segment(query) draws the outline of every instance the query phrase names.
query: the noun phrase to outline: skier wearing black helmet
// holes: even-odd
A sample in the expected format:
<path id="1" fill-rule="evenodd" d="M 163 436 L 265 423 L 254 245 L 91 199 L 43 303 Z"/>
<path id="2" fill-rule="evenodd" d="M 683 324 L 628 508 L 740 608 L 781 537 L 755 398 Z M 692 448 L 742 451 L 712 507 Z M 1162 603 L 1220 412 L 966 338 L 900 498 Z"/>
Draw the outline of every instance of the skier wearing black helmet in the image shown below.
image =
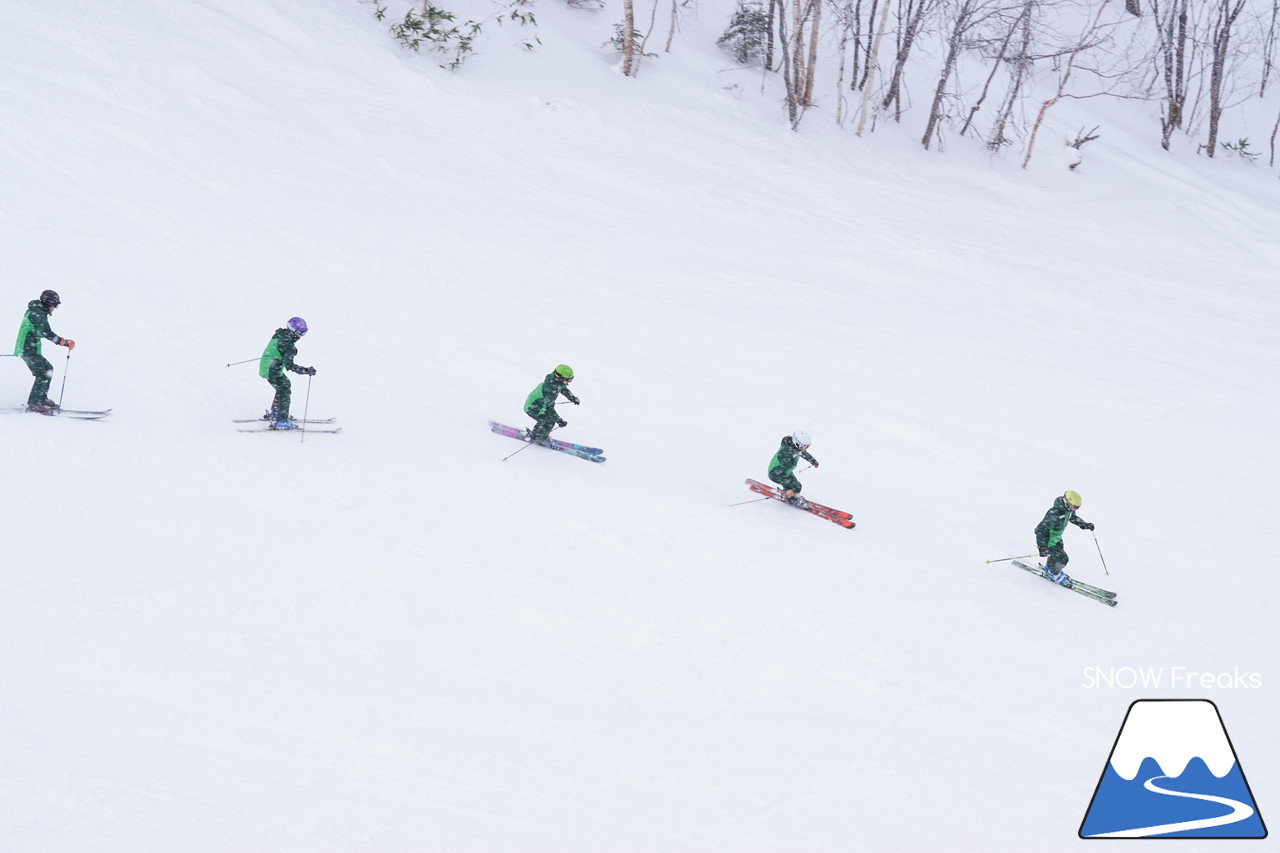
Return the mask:
<path id="1" fill-rule="evenodd" d="M 808 433 L 800 429 L 791 435 L 783 437 L 779 449 L 770 462 L 768 478 L 783 488 L 785 501 L 802 506 L 803 500 L 799 496 L 802 486 L 794 474 L 799 458 L 803 457 L 814 468 L 819 467 L 819 462 L 807 451 L 812 442 Z"/>
<path id="2" fill-rule="evenodd" d="M 52 331 L 49 324 L 49 314 L 60 305 L 60 296 L 53 290 L 44 290 L 38 299 L 30 301 L 21 323 L 13 354 L 22 358 L 35 378 L 27 402 L 28 411 L 47 414 L 57 409 L 58 405 L 48 398 L 47 393 L 51 383 L 53 372 L 52 364 L 41 354 L 42 340 L 47 339 L 58 345 L 67 347 L 69 351 L 75 347 L 75 341 L 59 336 Z"/>
<path id="3" fill-rule="evenodd" d="M 275 390 L 272 407 L 265 418 L 271 421 L 269 429 L 293 429 L 298 427 L 290 420 L 289 411 L 291 399 L 291 382 L 285 374 L 285 370 L 304 375 L 316 376 L 316 368 L 298 366 L 293 362 L 297 352 L 297 342 L 308 330 L 305 320 L 299 317 L 292 317 L 286 326 L 276 330 L 265 349 L 260 361 L 260 376 L 267 380 Z"/>
<path id="4" fill-rule="evenodd" d="M 580 400 L 569 391 L 567 385 L 574 379 L 574 372 L 567 364 L 560 364 L 527 396 L 524 406 L 525 413 L 536 421 L 535 425 L 528 433 L 529 439 L 535 442 L 544 442 L 552 428 L 557 425 L 561 427 L 567 426 L 567 422 L 556 413 L 555 406 L 559 396 L 563 394 L 573 405 L 580 405 Z"/>

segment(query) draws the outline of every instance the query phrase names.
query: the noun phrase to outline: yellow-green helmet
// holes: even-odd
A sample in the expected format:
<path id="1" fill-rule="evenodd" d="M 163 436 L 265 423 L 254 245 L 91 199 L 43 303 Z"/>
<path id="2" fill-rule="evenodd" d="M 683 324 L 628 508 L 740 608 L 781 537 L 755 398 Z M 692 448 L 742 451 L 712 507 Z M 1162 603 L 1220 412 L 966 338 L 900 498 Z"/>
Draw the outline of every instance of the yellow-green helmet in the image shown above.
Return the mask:
<path id="1" fill-rule="evenodd" d="M 1077 509 L 1081 507 L 1082 503 L 1082 499 L 1078 492 L 1071 490 L 1067 490 L 1063 496 L 1064 500 L 1073 508 Z"/>
<path id="2" fill-rule="evenodd" d="M 571 381 L 574 377 L 574 372 L 572 368 L 565 364 L 559 364 L 554 370 L 555 375 L 556 375 L 566 382 Z"/>

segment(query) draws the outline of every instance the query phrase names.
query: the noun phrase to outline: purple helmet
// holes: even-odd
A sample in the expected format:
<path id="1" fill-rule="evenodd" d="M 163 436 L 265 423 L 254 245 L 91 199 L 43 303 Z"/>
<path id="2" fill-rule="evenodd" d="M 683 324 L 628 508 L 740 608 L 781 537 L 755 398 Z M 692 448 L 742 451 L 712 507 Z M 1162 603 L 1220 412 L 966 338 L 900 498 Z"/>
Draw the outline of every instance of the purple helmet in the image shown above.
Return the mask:
<path id="1" fill-rule="evenodd" d="M 302 317 L 294 317 L 289 320 L 287 325 L 289 329 L 300 336 L 306 334 L 308 330 L 307 322 Z"/>

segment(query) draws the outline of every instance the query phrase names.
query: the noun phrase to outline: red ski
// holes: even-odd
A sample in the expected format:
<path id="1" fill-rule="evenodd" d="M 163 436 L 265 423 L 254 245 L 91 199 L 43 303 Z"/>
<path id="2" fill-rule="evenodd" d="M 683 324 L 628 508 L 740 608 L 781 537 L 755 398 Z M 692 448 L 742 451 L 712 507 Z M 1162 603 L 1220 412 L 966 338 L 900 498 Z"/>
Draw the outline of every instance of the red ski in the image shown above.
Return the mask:
<path id="1" fill-rule="evenodd" d="M 794 504 L 786 501 L 781 489 L 749 478 L 745 481 L 751 491 L 764 495 L 833 522 L 846 529 L 852 529 L 856 526 L 850 513 L 839 510 L 801 498 L 804 503 Z"/>

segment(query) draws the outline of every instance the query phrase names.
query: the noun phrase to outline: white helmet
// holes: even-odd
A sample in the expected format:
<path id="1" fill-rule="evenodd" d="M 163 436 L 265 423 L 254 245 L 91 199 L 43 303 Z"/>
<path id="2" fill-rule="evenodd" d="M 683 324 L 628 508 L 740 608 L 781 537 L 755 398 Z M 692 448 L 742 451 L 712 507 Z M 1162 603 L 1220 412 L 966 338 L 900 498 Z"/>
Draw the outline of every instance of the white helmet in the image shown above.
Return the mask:
<path id="1" fill-rule="evenodd" d="M 793 443 L 797 446 L 803 449 L 808 448 L 812 443 L 811 436 L 805 431 L 801 430 L 797 430 L 791 436 Z"/>

